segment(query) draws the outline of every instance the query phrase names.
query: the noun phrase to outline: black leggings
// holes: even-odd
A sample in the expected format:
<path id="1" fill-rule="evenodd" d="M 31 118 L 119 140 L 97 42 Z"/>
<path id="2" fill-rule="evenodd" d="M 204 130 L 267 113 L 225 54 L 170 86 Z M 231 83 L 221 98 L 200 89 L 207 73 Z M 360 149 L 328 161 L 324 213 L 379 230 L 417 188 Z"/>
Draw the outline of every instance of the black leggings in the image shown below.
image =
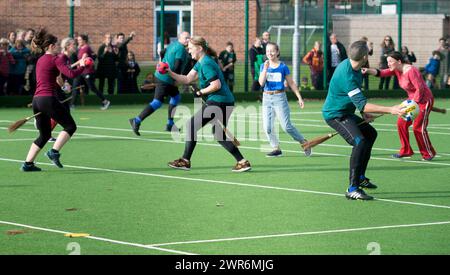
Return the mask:
<path id="1" fill-rule="evenodd" d="M 36 126 L 39 131 L 39 136 L 34 142 L 39 148 L 43 148 L 47 142 L 51 137 L 51 124 L 50 119 L 53 119 L 64 128 L 64 131 L 68 133 L 71 137 L 75 132 L 77 127 L 73 118 L 72 117 L 68 108 L 62 104 L 60 102 L 56 97 L 50 96 L 43 96 L 41 97 L 34 97 L 32 102 L 33 110 L 34 114 L 41 112 L 41 114 L 35 117 L 36 121 Z"/>
<path id="2" fill-rule="evenodd" d="M 329 120 L 326 120 L 327 124 L 333 128 L 345 139 L 347 143 L 353 146 L 350 162 L 350 172 L 349 179 L 352 186 L 358 187 L 360 183 L 360 177 L 365 174 L 368 163 L 370 159 L 372 147 L 377 137 L 377 131 L 368 123 L 359 124 L 365 120 L 355 115 L 351 115 L 341 118 L 337 118 Z"/>
<path id="3" fill-rule="evenodd" d="M 215 138 L 228 152 L 234 156 L 237 161 L 241 161 L 243 157 L 239 150 L 228 138 L 224 133 L 223 129 L 217 121 L 220 120 L 225 127 L 233 110 L 233 105 L 214 102 L 207 102 L 207 105 L 203 104 L 202 109 L 197 112 L 188 122 L 186 126 L 187 131 L 186 136 L 185 150 L 183 156 L 184 159 L 190 160 L 195 147 L 197 143 L 197 132 L 208 123 L 213 123 L 213 133 Z"/>
<path id="4" fill-rule="evenodd" d="M 96 88 L 95 83 L 95 75 L 93 74 L 84 74 L 74 79 L 72 89 L 72 98 L 71 102 L 72 106 L 75 103 L 78 92 L 76 88 L 80 86 L 83 81 L 84 81 L 87 86 L 86 88 L 85 86 L 86 95 L 88 94 L 89 90 L 92 90 L 102 102 L 106 99 L 102 93 Z"/>

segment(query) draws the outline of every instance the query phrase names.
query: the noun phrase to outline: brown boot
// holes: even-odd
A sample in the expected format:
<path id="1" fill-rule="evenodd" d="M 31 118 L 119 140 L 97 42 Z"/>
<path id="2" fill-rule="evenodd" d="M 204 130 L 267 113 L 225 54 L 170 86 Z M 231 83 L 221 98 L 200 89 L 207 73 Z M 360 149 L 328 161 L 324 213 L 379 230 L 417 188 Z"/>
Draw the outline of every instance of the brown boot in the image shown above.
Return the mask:
<path id="1" fill-rule="evenodd" d="M 246 159 L 246 161 L 242 163 L 238 162 L 233 168 L 232 171 L 235 172 L 243 172 L 251 170 L 251 164 Z"/>
<path id="2" fill-rule="evenodd" d="M 188 170 L 190 170 L 191 166 L 191 165 L 190 161 L 186 160 L 182 158 L 178 159 L 168 163 L 168 166 L 175 169 Z"/>

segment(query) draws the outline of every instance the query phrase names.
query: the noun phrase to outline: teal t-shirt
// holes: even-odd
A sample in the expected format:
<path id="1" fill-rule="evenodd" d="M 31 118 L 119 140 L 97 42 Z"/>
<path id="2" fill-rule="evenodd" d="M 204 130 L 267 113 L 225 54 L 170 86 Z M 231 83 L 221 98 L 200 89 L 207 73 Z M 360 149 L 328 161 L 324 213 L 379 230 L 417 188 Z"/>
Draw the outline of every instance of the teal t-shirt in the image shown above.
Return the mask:
<path id="1" fill-rule="evenodd" d="M 210 56 L 206 55 L 202 58 L 196 63 L 193 69 L 198 73 L 198 77 L 200 82 L 200 88 L 203 89 L 209 86 L 212 81 L 219 79 L 221 84 L 220 90 L 214 92 L 207 95 L 207 101 L 212 101 L 222 103 L 234 103 L 234 97 L 225 81 L 221 70 L 218 64 L 210 57 Z"/>
<path id="2" fill-rule="evenodd" d="M 183 72 L 188 60 L 187 55 L 187 53 L 184 46 L 178 41 L 174 41 L 167 47 L 166 52 L 162 61 L 168 63 L 169 66 L 171 70 L 173 70 L 175 65 L 175 61 L 180 58 L 182 65 L 181 72 Z M 160 80 L 169 84 L 174 85 L 175 81 L 170 77 L 168 73 L 164 74 L 162 74 L 157 71 L 155 71 L 155 77 L 156 77 Z"/>
<path id="3" fill-rule="evenodd" d="M 331 79 L 326 100 L 322 108 L 322 113 L 325 120 L 338 118 L 355 113 L 356 107 L 359 111 L 363 111 L 367 101 L 361 90 L 362 80 L 362 74 L 360 70 L 354 71 L 348 58 L 339 64 L 334 73 Z"/>

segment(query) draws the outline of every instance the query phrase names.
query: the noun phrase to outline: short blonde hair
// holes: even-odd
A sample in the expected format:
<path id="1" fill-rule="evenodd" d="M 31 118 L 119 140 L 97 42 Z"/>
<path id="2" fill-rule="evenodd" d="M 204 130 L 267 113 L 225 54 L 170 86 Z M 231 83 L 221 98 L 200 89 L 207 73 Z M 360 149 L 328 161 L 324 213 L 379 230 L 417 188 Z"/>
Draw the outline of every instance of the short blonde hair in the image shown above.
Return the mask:
<path id="1" fill-rule="evenodd" d="M 75 42 L 75 40 L 73 38 L 69 37 L 65 38 L 61 41 L 61 48 L 64 50 L 68 49 L 67 48 L 70 44 Z"/>

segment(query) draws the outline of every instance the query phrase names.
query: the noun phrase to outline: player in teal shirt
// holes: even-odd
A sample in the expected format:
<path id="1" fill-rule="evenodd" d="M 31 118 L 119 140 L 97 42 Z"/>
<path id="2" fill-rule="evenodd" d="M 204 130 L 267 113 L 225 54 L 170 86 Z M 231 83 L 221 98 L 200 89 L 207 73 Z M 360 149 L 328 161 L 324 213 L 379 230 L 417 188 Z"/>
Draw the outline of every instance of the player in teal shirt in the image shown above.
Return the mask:
<path id="1" fill-rule="evenodd" d="M 251 169 L 250 163 L 244 158 L 239 150 L 226 136 L 223 130 L 215 120 L 219 120 L 226 127 L 228 120 L 231 115 L 234 104 L 234 98 L 224 79 L 222 72 L 219 66 L 212 57 L 216 57 L 216 52 L 210 48 L 204 38 L 200 37 L 192 37 L 189 43 L 189 52 L 197 62 L 193 69 L 186 75 L 181 75 L 169 70 L 169 75 L 179 83 L 188 84 L 193 82 L 198 79 L 200 83 L 200 90 L 194 94 L 198 97 L 206 96 L 206 104 L 202 104 L 202 109 L 195 114 L 187 124 L 185 150 L 183 156 L 178 159 L 168 163 L 169 167 L 185 170 L 190 170 L 191 164 L 190 160 L 197 142 L 197 131 L 204 127 L 208 123 L 212 123 L 213 125 L 215 139 L 236 159 L 237 163 L 232 169 L 233 172 L 243 172 Z"/>
<path id="2" fill-rule="evenodd" d="M 167 131 L 178 130 L 174 124 L 173 117 L 175 113 L 175 109 L 181 99 L 179 91 L 173 78 L 172 78 L 167 74 L 162 74 L 157 71 L 155 72 L 156 84 L 155 94 L 153 100 L 139 115 L 134 118 L 129 119 L 130 124 L 135 134 L 139 136 L 140 135 L 139 131 L 140 125 L 144 119 L 151 115 L 155 111 L 161 107 L 166 96 L 170 96 L 168 115 L 168 120 L 166 128 Z M 185 47 L 186 47 L 190 38 L 190 34 L 187 32 L 183 32 L 178 36 L 178 40 L 171 43 L 166 50 L 162 61 L 167 63 L 171 70 L 180 74 L 184 71 L 188 61 L 187 54 Z"/>
<path id="3" fill-rule="evenodd" d="M 367 60 L 369 52 L 366 41 L 356 41 L 350 47 L 350 53 L 349 58 L 340 63 L 336 69 L 331 79 L 327 97 L 322 109 L 324 119 L 328 125 L 336 130 L 353 148 L 350 161 L 350 175 L 349 177 L 350 185 L 345 195 L 348 199 L 357 200 L 372 200 L 373 198 L 365 193 L 362 188 L 374 189 L 378 187 L 372 183 L 365 176 L 367 166 L 370 159 L 372 147 L 377 137 L 377 132 L 368 122 L 374 118 L 370 113 L 389 113 L 395 115 L 400 115 L 405 112 L 398 106 L 387 107 L 369 103 L 361 91 L 362 79 L 362 74 L 361 69 Z M 361 113 L 363 118 L 354 114 L 357 108 Z"/>

